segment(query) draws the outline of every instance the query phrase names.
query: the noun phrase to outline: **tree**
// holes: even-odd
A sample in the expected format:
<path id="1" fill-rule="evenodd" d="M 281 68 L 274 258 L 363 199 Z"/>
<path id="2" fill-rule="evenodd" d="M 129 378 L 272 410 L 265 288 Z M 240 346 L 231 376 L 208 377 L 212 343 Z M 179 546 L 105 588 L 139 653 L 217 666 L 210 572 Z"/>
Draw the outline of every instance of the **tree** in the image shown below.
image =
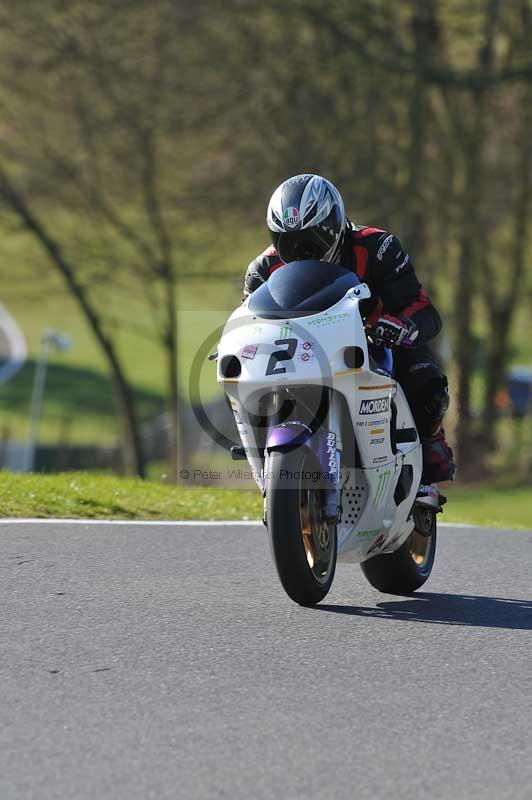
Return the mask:
<path id="1" fill-rule="evenodd" d="M 529 248 L 532 211 L 532 141 L 530 135 L 532 127 L 532 80 L 498 102 L 498 106 L 506 110 L 509 104 L 515 121 L 509 132 L 509 138 L 513 139 L 515 156 L 510 165 L 501 165 L 505 173 L 499 177 L 500 182 L 509 183 L 510 201 L 505 209 L 498 209 L 497 219 L 508 229 L 500 235 L 502 247 L 496 247 L 496 260 L 486 263 L 485 291 L 483 297 L 490 324 L 488 335 L 487 360 L 482 425 L 482 438 L 488 450 L 493 449 L 496 443 L 497 393 L 503 382 L 510 345 L 510 332 L 516 309 L 526 293 L 525 278 Z M 532 8 L 526 0 L 521 0 L 521 24 L 514 33 L 516 50 L 527 56 L 532 40 Z M 508 128 L 495 133 L 508 138 Z M 504 148 L 508 142 L 504 141 L 500 144 Z M 513 178 L 508 181 L 508 174 Z"/>
<path id="2" fill-rule="evenodd" d="M 169 469 L 175 477 L 178 457 L 183 457 L 178 362 L 177 296 L 179 271 L 180 225 L 187 214 L 193 214 L 201 200 L 194 191 L 195 176 L 182 167 L 200 154 L 194 138 L 205 123 L 193 102 L 196 89 L 190 74 L 198 68 L 193 47 L 182 43 L 194 37 L 205 22 L 198 10 L 161 0 L 147 8 L 144 3 L 96 4 L 71 3 L 66 10 L 52 1 L 43 23 L 32 2 L 3 18 L 10 35 L 3 52 L 4 110 L 16 137 L 8 134 L 1 142 L 5 155 L 21 175 L 16 192 L 5 172 L 6 196 L 31 233 L 39 239 L 83 311 L 117 378 L 118 356 L 103 328 L 117 323 L 106 304 L 109 285 L 127 284 L 142 292 L 152 311 L 152 329 L 166 356 L 168 414 L 171 424 Z M 64 213 L 80 222 L 49 234 L 30 207 L 30 202 L 50 219 Z M 29 39 L 36 43 L 28 56 L 21 43 Z"/>
<path id="3" fill-rule="evenodd" d="M 305 171 L 324 172 L 338 184 L 356 221 L 392 228 L 412 252 L 420 275 L 452 318 L 460 410 L 458 441 L 462 464 L 476 457 L 476 409 L 471 392 L 478 336 L 490 341 L 483 429 L 484 437 L 494 422 L 494 398 L 502 363 L 507 359 L 512 321 L 522 301 L 516 289 L 526 269 L 526 237 L 515 236 L 518 218 L 530 220 L 528 116 L 532 70 L 529 27 L 530 1 L 479 0 L 467 8 L 457 0 L 413 0 L 393 4 L 385 0 L 339 0 L 326 6 L 319 0 L 261 3 L 256 0 L 228 0 L 222 8 L 211 0 L 190 7 L 180 0 L 97 2 L 46 0 L 47 14 L 32 0 L 0 11 L 5 35 L 0 47 L 4 129 L 0 143 L 11 184 L 60 247 L 108 329 L 132 323 L 125 313 L 118 320 L 108 301 L 110 289 L 144 299 L 147 317 L 133 322 L 157 339 L 165 365 L 175 464 L 180 445 L 177 302 L 188 264 L 185 254 L 189 231 L 199 219 L 202 230 L 220 230 L 217 250 L 233 250 L 240 232 L 263 224 L 263 211 L 270 191 L 287 175 Z M 500 337 L 482 330 L 480 295 L 495 265 L 483 263 L 486 251 L 497 257 L 510 242 L 513 252 L 508 282 L 500 286 L 493 308 Z M 504 126 L 494 125 L 494 113 L 504 116 Z M 244 268 L 235 252 L 235 272 Z"/>
<path id="4" fill-rule="evenodd" d="M 75 267 L 63 254 L 61 247 L 29 207 L 21 193 L 17 190 L 4 169 L 0 165 L 0 196 L 29 232 L 34 235 L 76 300 L 104 354 L 111 373 L 120 410 L 120 417 L 123 423 L 125 447 L 125 470 L 133 473 L 144 478 L 145 468 L 133 392 L 125 372 L 112 337 L 106 330 L 102 317 L 94 304 Z"/>

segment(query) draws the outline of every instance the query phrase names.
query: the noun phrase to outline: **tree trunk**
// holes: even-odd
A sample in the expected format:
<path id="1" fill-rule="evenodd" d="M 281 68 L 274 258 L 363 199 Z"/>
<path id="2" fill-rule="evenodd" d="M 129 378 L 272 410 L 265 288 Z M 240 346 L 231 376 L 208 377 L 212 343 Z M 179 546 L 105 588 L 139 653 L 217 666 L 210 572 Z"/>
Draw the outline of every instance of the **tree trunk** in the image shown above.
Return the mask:
<path id="1" fill-rule="evenodd" d="M 66 260 L 59 245 L 49 234 L 30 210 L 23 198 L 14 188 L 5 172 L 0 167 L 0 190 L 9 207 L 17 214 L 27 229 L 38 241 L 65 282 L 70 293 L 74 296 L 103 352 L 110 369 L 123 424 L 126 459 L 125 468 L 127 472 L 145 477 L 145 462 L 143 456 L 133 391 L 126 377 L 113 344 L 105 332 L 102 320 L 90 301 L 86 291 L 76 277 L 74 269 Z"/>
<path id="2" fill-rule="evenodd" d="M 457 460 L 465 475 L 473 467 L 476 454 L 471 398 L 471 381 L 474 364 L 473 312 L 474 306 L 473 299 L 477 290 L 476 274 L 479 266 L 479 242 L 486 248 L 488 233 L 483 227 L 481 209 L 483 190 L 483 148 L 486 136 L 487 120 L 488 89 L 479 85 L 470 92 L 474 106 L 473 121 L 464 146 L 465 172 L 465 184 L 462 202 L 462 222 L 459 240 L 459 271 L 455 287 L 454 302 L 456 333 L 456 349 L 458 372 L 458 422 L 456 431 L 457 443 Z M 500 0 L 488 0 L 486 7 L 485 32 L 484 42 L 478 53 L 478 62 L 481 73 L 487 77 L 493 69 L 494 53 L 493 43 L 500 10 Z"/>
<path id="3" fill-rule="evenodd" d="M 168 471 L 170 480 L 176 483 L 182 467 L 185 463 L 184 435 L 183 430 L 182 400 L 179 388 L 178 363 L 178 331 L 176 287 L 176 280 L 167 280 L 165 285 L 166 295 L 166 326 L 165 347 L 167 363 L 168 411 L 170 423 L 170 444 L 168 456 Z"/>
<path id="4" fill-rule="evenodd" d="M 465 185 L 462 200 L 462 218 L 459 242 L 459 264 L 454 296 L 454 313 L 456 341 L 455 348 L 458 372 L 458 420 L 456 433 L 457 441 L 457 457 L 460 464 L 465 467 L 471 459 L 473 436 L 472 430 L 471 381 L 474 363 L 473 310 L 474 306 L 473 299 L 477 288 L 476 273 L 478 265 L 477 252 L 477 242 L 480 234 L 481 170 L 481 157 L 484 128 L 484 101 L 479 97 L 474 130 L 471 132 L 465 155 Z"/>
<path id="5" fill-rule="evenodd" d="M 438 47 L 439 29 L 434 0 L 415 0 L 412 27 L 414 43 L 414 58 L 415 70 L 409 108 L 409 124 L 410 138 L 408 162 L 409 175 L 406 190 L 404 231 L 405 245 L 415 261 L 426 252 L 426 211 L 423 194 L 423 185 L 425 176 L 427 127 L 429 110 L 428 101 L 429 85 L 426 78 L 427 68 L 431 62 L 434 49 Z"/>
<path id="6" fill-rule="evenodd" d="M 519 143 L 519 156 L 515 181 L 517 188 L 513 212 L 511 253 L 508 262 L 510 272 L 508 289 L 498 304 L 490 330 L 489 352 L 483 413 L 483 435 L 487 448 L 492 449 L 496 446 L 495 426 L 497 415 L 496 395 L 505 377 L 505 365 L 508 360 L 508 355 L 511 326 L 516 309 L 523 292 L 523 277 L 525 273 L 532 207 L 532 140 L 530 134 L 532 123 L 532 85 L 528 85 L 524 93 L 523 101 L 520 105 L 521 113 Z M 528 12 L 524 16 L 525 28 L 524 42 L 528 41 L 532 25 L 532 13 L 528 8 Z"/>

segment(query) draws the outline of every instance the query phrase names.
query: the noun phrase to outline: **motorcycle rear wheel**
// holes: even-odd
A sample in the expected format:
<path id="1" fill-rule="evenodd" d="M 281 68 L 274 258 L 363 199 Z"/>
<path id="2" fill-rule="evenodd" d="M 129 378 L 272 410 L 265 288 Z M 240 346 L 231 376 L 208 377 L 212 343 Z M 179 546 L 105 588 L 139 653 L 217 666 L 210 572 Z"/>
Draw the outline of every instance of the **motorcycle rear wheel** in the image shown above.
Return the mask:
<path id="1" fill-rule="evenodd" d="M 325 492 L 321 481 L 309 477 L 319 472 L 320 467 L 313 453 L 303 445 L 295 450 L 271 452 L 268 467 L 269 477 L 267 490 L 266 519 L 273 558 L 282 586 L 291 599 L 303 606 L 314 606 L 326 596 L 332 584 L 336 567 L 337 547 L 336 522 L 327 522 L 323 516 Z"/>
<path id="2" fill-rule="evenodd" d="M 395 594 L 409 594 L 420 588 L 430 576 L 433 566 L 435 557 L 437 532 L 436 515 L 432 510 L 418 512 L 415 517 L 416 526 L 408 538 L 398 550 L 389 554 L 385 554 L 371 558 L 360 565 L 363 572 L 370 584 L 381 592 Z"/>

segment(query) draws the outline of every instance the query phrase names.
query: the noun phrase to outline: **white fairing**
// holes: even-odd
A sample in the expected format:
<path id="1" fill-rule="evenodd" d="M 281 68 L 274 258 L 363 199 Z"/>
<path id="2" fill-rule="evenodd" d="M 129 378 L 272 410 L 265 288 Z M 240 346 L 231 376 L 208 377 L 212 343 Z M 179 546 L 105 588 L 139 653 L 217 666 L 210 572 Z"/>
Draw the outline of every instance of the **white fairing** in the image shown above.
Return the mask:
<path id="1" fill-rule="evenodd" d="M 260 399 L 276 388 L 326 384 L 333 389 L 331 408 L 323 427 L 336 434 L 336 445 L 340 456 L 341 504 L 342 512 L 338 527 L 338 554 L 345 560 L 360 562 L 378 553 L 391 552 L 399 547 L 413 530 L 411 511 L 420 482 L 422 465 L 421 445 L 417 434 L 414 441 L 397 445 L 393 453 L 391 437 L 391 423 L 393 404 L 396 410 L 396 429 L 414 429 L 415 424 L 401 387 L 383 371 L 371 368 L 366 338 L 359 309 L 359 301 L 370 296 L 368 286 L 362 284 L 349 290 L 339 302 L 324 312 L 290 320 L 268 320 L 250 315 L 247 301 L 234 312 L 226 324 L 218 349 L 218 379 L 230 399 L 239 433 L 257 483 L 263 492 L 267 491 L 267 470 L 262 459 L 256 430 L 249 415 L 258 413 Z M 356 469 L 345 461 L 340 396 L 345 398 L 355 434 L 362 467 Z M 224 379 L 219 370 L 223 357 L 236 354 L 243 366 L 238 378 Z M 355 346 L 363 351 L 363 367 L 348 368 L 344 359 L 345 348 Z M 285 371 L 272 372 L 272 353 L 293 348 L 293 356 L 278 363 Z M 278 342 L 288 339 L 297 341 L 290 348 Z"/>

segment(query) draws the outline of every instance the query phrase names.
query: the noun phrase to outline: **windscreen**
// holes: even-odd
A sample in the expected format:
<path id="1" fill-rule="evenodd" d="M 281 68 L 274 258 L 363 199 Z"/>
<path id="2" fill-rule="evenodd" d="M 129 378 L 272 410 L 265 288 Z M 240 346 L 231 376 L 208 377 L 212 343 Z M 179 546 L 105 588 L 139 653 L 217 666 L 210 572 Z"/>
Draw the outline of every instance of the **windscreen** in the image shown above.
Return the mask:
<path id="1" fill-rule="evenodd" d="M 348 290 L 361 282 L 356 274 L 340 266 L 323 261 L 305 260 L 293 262 L 277 269 L 266 282 L 254 291 L 250 298 L 249 309 L 253 314 L 263 318 L 292 318 L 312 315 L 326 310 L 338 302 Z"/>

